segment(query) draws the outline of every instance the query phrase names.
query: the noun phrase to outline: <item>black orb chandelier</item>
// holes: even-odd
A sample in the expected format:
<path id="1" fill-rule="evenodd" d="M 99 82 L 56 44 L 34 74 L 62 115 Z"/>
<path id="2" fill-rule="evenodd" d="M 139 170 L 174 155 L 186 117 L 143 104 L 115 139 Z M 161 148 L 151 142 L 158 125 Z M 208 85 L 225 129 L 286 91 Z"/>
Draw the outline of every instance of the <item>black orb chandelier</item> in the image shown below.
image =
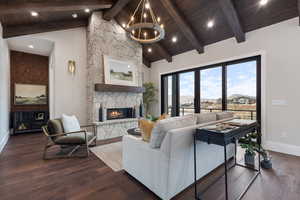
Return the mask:
<path id="1" fill-rule="evenodd" d="M 151 6 L 149 0 L 141 0 L 138 5 L 133 14 L 130 18 L 128 23 L 127 24 L 123 24 L 123 27 L 127 30 L 130 37 L 132 39 L 140 43 L 147 44 L 149 44 L 157 42 L 165 38 L 165 33 L 164 26 L 161 22 L 161 18 L 155 15 Z"/>

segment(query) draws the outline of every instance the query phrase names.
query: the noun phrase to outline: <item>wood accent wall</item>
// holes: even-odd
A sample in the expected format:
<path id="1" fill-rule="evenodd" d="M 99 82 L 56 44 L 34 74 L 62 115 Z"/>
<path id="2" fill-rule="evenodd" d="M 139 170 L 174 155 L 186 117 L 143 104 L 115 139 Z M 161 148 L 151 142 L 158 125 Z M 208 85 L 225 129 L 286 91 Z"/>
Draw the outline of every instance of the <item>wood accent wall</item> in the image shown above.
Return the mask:
<path id="1" fill-rule="evenodd" d="M 22 106 L 14 104 L 15 85 L 16 83 L 23 84 L 31 84 L 46 85 L 47 89 L 48 103 L 49 101 L 49 57 L 20 52 L 14 51 L 10 51 L 11 73 L 11 112 L 20 111 L 45 110 L 49 110 L 49 103 L 46 105 L 26 105 Z"/>

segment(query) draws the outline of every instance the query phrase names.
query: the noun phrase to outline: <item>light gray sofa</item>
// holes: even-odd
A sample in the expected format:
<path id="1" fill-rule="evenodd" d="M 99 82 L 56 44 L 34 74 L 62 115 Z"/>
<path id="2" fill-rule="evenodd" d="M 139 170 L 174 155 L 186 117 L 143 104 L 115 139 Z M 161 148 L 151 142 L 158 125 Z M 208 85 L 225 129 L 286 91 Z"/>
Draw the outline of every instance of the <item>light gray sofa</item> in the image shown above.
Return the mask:
<path id="1" fill-rule="evenodd" d="M 164 200 L 168 200 L 188 187 L 194 182 L 194 165 L 193 142 L 193 135 L 197 128 L 224 121 L 230 120 L 234 118 L 232 113 L 205 113 L 201 114 L 194 114 L 197 118 L 197 124 L 195 125 L 181 128 L 172 129 L 166 132 L 166 134 L 159 148 L 152 148 L 149 143 L 142 141 L 142 139 L 129 135 L 123 136 L 123 167 L 125 171 L 134 177 L 162 199 Z M 197 164 L 197 179 L 199 179 L 213 170 L 224 162 L 224 153 L 223 147 L 211 144 L 208 144 L 197 141 L 197 153 L 198 157 Z M 230 144 L 227 149 L 229 158 L 234 156 L 234 145 Z"/>

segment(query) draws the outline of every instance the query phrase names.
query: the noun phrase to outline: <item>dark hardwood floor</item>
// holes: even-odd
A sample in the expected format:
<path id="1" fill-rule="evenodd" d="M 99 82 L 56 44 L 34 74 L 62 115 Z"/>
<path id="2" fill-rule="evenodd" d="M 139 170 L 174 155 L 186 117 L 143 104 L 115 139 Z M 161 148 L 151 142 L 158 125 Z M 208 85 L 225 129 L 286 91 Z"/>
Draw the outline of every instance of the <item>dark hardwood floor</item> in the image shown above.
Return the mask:
<path id="1" fill-rule="evenodd" d="M 0 156 L 0 200 L 62 200 L 66 199 L 79 200 L 154 200 L 159 198 L 133 178 L 123 171 L 115 173 L 93 154 L 89 158 L 83 159 L 62 159 L 47 161 L 42 160 L 42 152 L 44 145 L 44 138 L 42 134 L 31 134 L 25 135 L 12 136 Z M 254 183 L 243 199 L 248 200 L 300 200 L 300 157 L 296 157 L 272 152 L 274 170 L 264 170 Z M 252 172 L 241 168 L 235 168 L 230 171 L 230 197 L 236 197 L 251 177 Z M 224 199 L 224 179 L 220 179 L 213 187 L 206 191 L 204 195 L 204 200 L 219 200 Z M 223 172 L 223 168 L 220 167 L 212 173 L 201 180 L 198 185 L 201 191 L 210 182 Z M 174 200 L 193 200 L 193 188 L 191 187 L 186 190 L 175 197 Z"/>

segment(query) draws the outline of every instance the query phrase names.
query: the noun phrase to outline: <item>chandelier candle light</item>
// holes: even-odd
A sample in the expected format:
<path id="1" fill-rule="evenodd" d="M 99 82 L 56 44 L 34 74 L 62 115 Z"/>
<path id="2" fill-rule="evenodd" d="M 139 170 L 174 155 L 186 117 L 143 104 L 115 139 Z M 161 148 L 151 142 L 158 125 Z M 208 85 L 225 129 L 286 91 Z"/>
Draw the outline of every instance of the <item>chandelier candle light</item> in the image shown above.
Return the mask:
<path id="1" fill-rule="evenodd" d="M 159 17 L 156 17 L 153 11 L 149 2 L 149 0 L 141 0 L 138 5 L 133 14 L 130 18 L 128 23 L 127 24 L 124 28 L 128 31 L 128 33 L 132 39 L 138 42 L 145 44 L 149 44 L 157 42 L 165 38 L 165 32 L 163 24 L 160 24 L 161 20 Z"/>

